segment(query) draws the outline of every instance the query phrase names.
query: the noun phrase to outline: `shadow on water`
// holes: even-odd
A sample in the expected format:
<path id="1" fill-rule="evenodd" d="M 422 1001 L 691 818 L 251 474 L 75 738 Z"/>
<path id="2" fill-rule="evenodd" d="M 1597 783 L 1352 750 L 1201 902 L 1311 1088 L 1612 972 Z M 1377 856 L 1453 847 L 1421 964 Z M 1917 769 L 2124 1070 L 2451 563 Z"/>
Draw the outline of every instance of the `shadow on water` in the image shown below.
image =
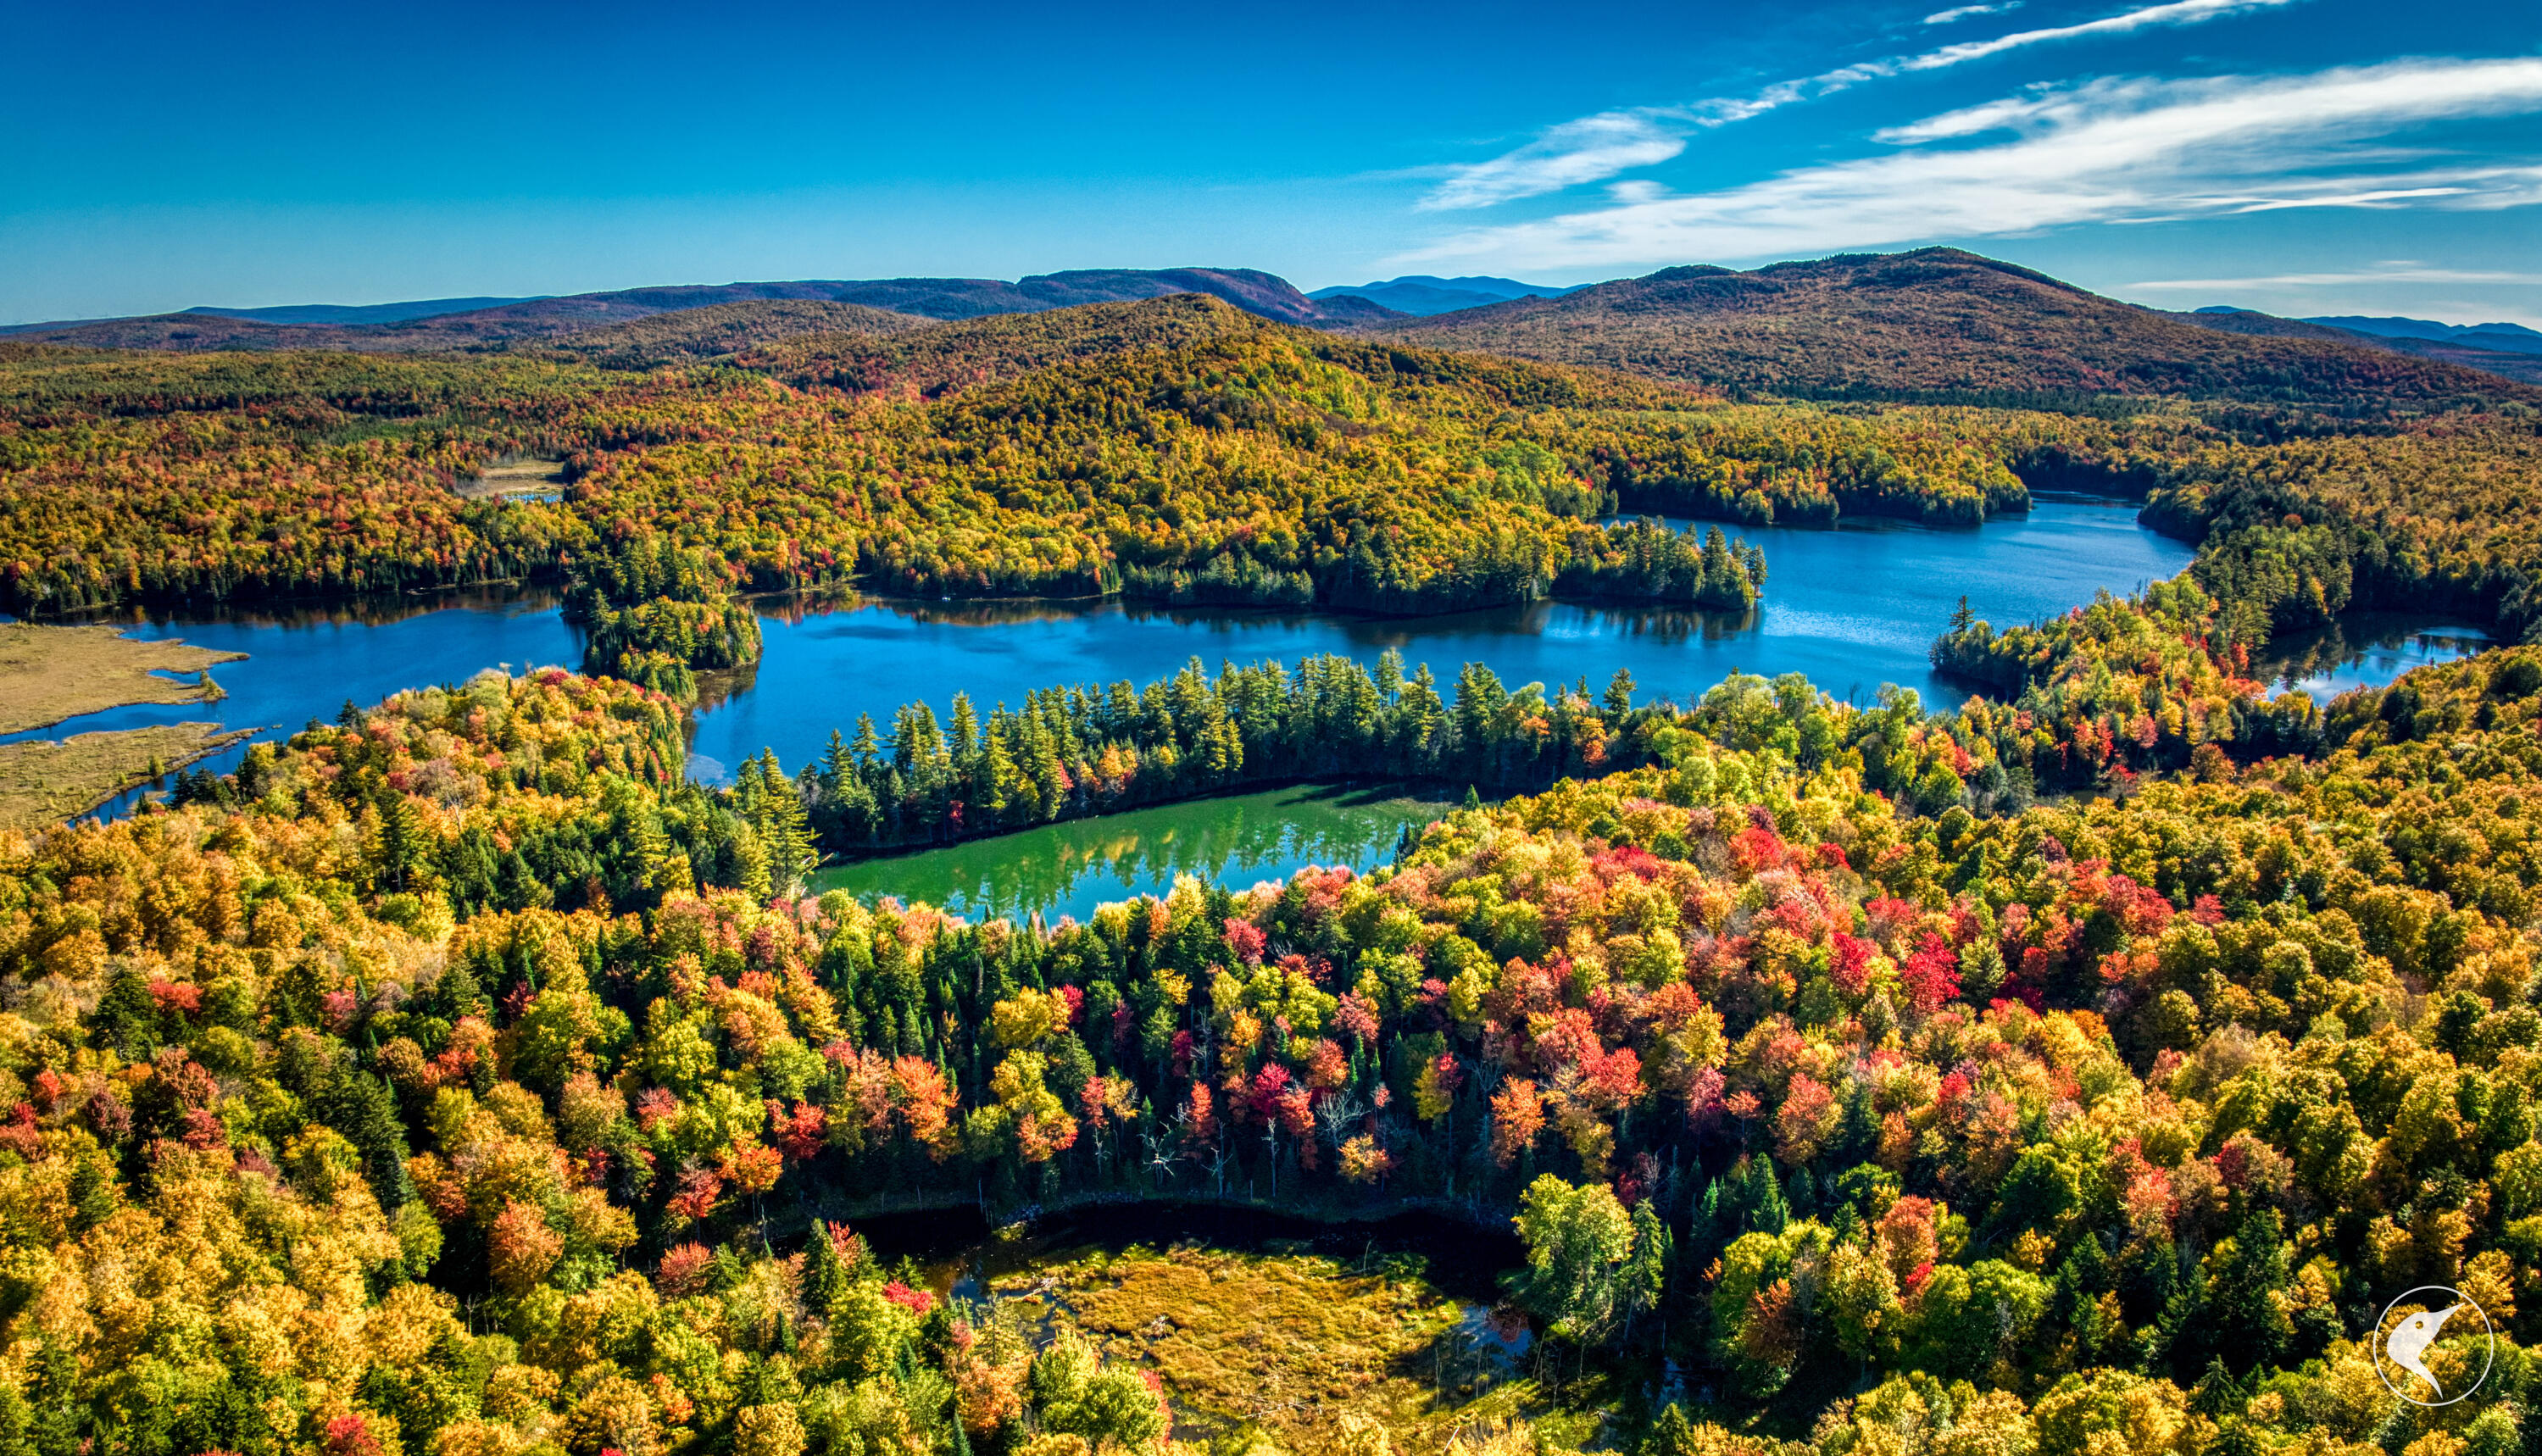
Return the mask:
<path id="1" fill-rule="evenodd" d="M 1161 624 L 1188 631 L 1239 639 L 1252 633 L 1327 633 L 1354 654 L 1410 648 L 1429 639 L 1480 633 L 1542 636 L 1570 609 L 1591 614 L 1603 631 L 1645 637 L 1663 644 L 1725 639 L 1755 629 L 1758 611 L 1721 612 L 1692 609 L 1557 603 L 1548 600 L 1412 617 L 1360 616 L 1289 609 L 1230 607 L 1172 607 L 1122 599 L 1025 599 L 980 602 L 949 602 L 868 596 L 862 602 L 901 620 L 924 625 L 1002 626 L 1082 620 L 1090 614 L 1115 615 L 1130 624 Z M 787 613 L 780 619 L 795 625 L 816 612 Z"/>
<path id="2" fill-rule="evenodd" d="M 561 607 L 562 592 L 551 586 L 515 582 L 412 592 L 377 593 L 337 599 L 273 598 L 245 601 L 121 606 L 38 619 L 46 623 L 141 626 L 173 632 L 180 627 L 212 624 L 288 629 L 330 625 L 387 626 L 438 612 L 455 610 L 512 615 L 541 613 Z"/>
<path id="3" fill-rule="evenodd" d="M 1245 1205 L 1209 1202 L 1146 1201 L 1072 1209 L 994 1229 L 977 1207 L 886 1213 L 858 1220 L 853 1227 L 873 1254 L 889 1263 L 908 1258 L 926 1271 L 936 1292 L 977 1298 L 998 1279 L 1096 1253 L 1119 1253 L 1134 1247 L 1161 1249 L 1189 1243 L 1241 1253 L 1313 1254 L 1350 1266 L 1366 1261 L 1417 1258 L 1422 1279 L 1449 1297 L 1491 1305 L 1500 1298 L 1498 1274 L 1524 1262 L 1524 1246 L 1515 1234 L 1424 1210 L 1408 1210 L 1367 1220 L 1330 1221 L 1284 1214 Z"/>

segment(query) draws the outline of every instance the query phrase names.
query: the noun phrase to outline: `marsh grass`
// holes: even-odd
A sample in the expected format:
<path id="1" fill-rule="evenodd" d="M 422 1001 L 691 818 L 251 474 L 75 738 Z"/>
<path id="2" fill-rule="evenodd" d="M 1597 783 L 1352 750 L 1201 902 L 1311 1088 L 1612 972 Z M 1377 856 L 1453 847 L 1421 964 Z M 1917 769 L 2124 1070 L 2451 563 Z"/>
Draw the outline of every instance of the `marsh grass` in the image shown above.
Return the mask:
<path id="1" fill-rule="evenodd" d="M 244 659 L 245 654 L 190 646 L 177 640 L 146 640 L 124 635 L 119 628 L 108 625 L 68 626 L 0 623 L 0 734 L 20 732 L 118 706 L 141 703 L 185 704 L 213 700 L 219 695 L 206 671 L 215 664 Z M 195 681 L 180 681 L 165 674 L 192 674 Z"/>
<path id="2" fill-rule="evenodd" d="M 1271 1445 L 1299 1456 L 1355 1456 L 1367 1449 L 1361 1420 L 1382 1426 L 1397 1453 L 1444 1452 L 1457 1433 L 1540 1414 L 1541 1394 L 1500 1342 L 1477 1336 L 1473 1307 L 1447 1296 L 1427 1280 L 1418 1256 L 1376 1256 L 1346 1261 L 1277 1246 L 1261 1254 L 1182 1245 L 1096 1253 L 996 1281 L 995 1291 L 1030 1323 L 1071 1319 L 1107 1353 L 1157 1370 L 1177 1412 L 1178 1434 L 1229 1453 Z"/>
<path id="3" fill-rule="evenodd" d="M 566 461 L 531 458 L 488 465 L 476 476 L 459 478 L 453 482 L 453 490 L 463 498 L 480 499 L 513 495 L 522 495 L 554 497 L 563 484 Z"/>
<path id="4" fill-rule="evenodd" d="M 61 741 L 36 740 L 0 745 L 0 828 L 33 830 L 81 814 L 131 788 L 158 778 L 249 736 L 247 732 L 223 732 L 217 724 L 195 722 L 75 735 Z"/>

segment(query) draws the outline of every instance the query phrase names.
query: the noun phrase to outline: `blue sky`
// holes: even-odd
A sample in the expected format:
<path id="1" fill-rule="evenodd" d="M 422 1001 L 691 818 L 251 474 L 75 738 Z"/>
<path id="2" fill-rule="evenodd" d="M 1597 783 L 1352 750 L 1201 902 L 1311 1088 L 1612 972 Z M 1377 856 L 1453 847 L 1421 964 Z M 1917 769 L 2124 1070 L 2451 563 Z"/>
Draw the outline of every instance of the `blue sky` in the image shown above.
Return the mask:
<path id="1" fill-rule="evenodd" d="M 1428 271 L 1582 282 L 1696 260 L 1733 264 L 1949 241 L 2158 307 L 2234 303 L 2289 314 L 2386 313 L 2542 325 L 2542 7 L 2525 0 L 2403 7 L 2347 0 L 2182 0 L 2101 3 L 1367 7 L 1048 6 L 298 6 L 142 0 L 117 8 L 0 1 L 18 62 L 0 97 L 0 322 L 264 304 L 583 291 L 653 283 L 925 274 L 1004 276 L 1081 266 L 1244 265 L 1310 286 Z"/>

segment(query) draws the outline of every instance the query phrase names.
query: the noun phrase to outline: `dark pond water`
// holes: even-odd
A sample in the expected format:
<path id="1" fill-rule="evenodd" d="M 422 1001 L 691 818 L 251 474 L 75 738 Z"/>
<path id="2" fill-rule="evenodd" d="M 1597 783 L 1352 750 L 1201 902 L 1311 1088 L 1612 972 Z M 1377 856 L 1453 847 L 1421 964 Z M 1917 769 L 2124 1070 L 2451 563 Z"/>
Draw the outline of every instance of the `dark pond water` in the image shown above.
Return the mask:
<path id="1" fill-rule="evenodd" d="M 1349 1263 L 1378 1257 L 1410 1255 L 1422 1260 L 1422 1277 L 1450 1296 L 1490 1305 L 1499 1299 L 1499 1274 L 1524 1262 L 1524 1247 L 1506 1222 L 1491 1226 L 1425 1211 L 1408 1211 L 1371 1220 L 1323 1221 L 1214 1201 L 1149 1201 L 1102 1204 L 1046 1215 L 997 1229 L 974 1207 L 888 1214 L 851 1221 L 853 1229 L 886 1264 L 910 1259 L 937 1293 L 977 1299 L 998 1279 L 1099 1252 L 1117 1252 L 1140 1246 L 1161 1249 L 1188 1242 L 1236 1251 L 1312 1254 Z"/>
<path id="2" fill-rule="evenodd" d="M 2058 613 L 2104 590 L 2125 593 L 2183 568 L 2191 550 L 2136 525 L 2131 504 L 2044 495 L 2029 516 L 1956 532 L 1868 520 L 1832 532 L 1776 528 L 1747 533 L 1766 550 L 1771 571 L 1765 602 L 1746 615 L 1631 610 L 1549 603 L 1404 620 L 1244 611 L 1160 611 L 1114 602 L 967 604 L 868 600 L 838 611 L 768 606 L 763 663 L 713 694 L 697 717 L 697 772 L 710 778 L 767 747 L 797 767 L 864 711 L 884 722 L 902 702 L 925 698 L 941 711 L 958 689 L 985 707 L 1046 685 L 1157 679 L 1196 656 L 1209 665 L 1331 652 L 1373 660 L 1389 646 L 1451 683 L 1466 661 L 1487 662 L 1508 684 L 1589 682 L 1594 690 L 1626 667 L 1650 695 L 1690 699 L 1735 669 L 1767 675 L 1801 671 L 1832 692 L 1868 699 L 1886 683 L 1914 689 L 1938 708 L 1964 695 L 1934 676 L 1923 654 L 1962 595 L 1998 626 Z M 576 663 L 580 649 L 552 593 L 491 591 L 331 611 L 126 616 L 135 632 L 250 654 L 213 672 L 230 696 L 213 707 L 124 707 L 37 731 L 38 737 L 204 717 L 277 736 L 406 687 L 461 681 L 486 667 Z M 234 766 L 238 750 L 211 764 Z"/>
<path id="3" fill-rule="evenodd" d="M 1265 880 L 1285 881 L 1306 867 L 1347 866 L 1361 873 L 1391 859 L 1402 830 L 1435 821 L 1451 807 L 1415 789 L 1300 785 L 1144 809 L 826 869 L 815 876 L 814 890 L 844 889 L 869 900 L 885 895 L 930 904 L 976 921 L 1004 916 L 1021 923 L 1037 910 L 1050 921 L 1067 914 L 1084 921 L 1101 903 L 1164 894 L 1182 873 L 1240 889 Z"/>

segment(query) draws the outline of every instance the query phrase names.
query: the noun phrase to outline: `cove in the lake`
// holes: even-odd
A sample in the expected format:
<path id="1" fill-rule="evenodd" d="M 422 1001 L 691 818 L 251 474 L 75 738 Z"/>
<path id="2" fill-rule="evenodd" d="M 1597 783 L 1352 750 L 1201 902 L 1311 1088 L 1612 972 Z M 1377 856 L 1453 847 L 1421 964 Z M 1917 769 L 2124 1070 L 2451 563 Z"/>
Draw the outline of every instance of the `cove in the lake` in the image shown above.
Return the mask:
<path id="1" fill-rule="evenodd" d="M 1689 700 L 1732 672 L 1804 674 L 1834 694 L 1869 700 L 1885 683 L 1916 690 L 1931 707 L 1950 707 L 1966 694 L 1934 674 L 1924 654 L 1961 597 L 1999 627 L 2059 613 L 2105 590 L 2125 594 L 2185 567 L 2191 548 L 2138 525 L 2129 502 L 2043 495 L 2029 514 L 1960 531 L 1866 519 L 1832 531 L 1769 528 L 1743 533 L 1765 549 L 1771 573 L 1762 605 L 1740 616 L 1544 603 L 1411 619 L 1232 610 L 1162 610 L 1131 603 L 922 603 L 870 600 L 829 611 L 792 603 L 764 606 L 765 655 L 755 670 L 717 687 L 696 715 L 694 771 L 709 779 L 768 747 L 791 769 L 810 761 L 863 712 L 884 723 L 901 703 L 926 699 L 941 712 L 958 690 L 984 708 L 1051 685 L 1156 680 L 1198 656 L 1206 665 L 1339 652 L 1371 662 L 1389 646 L 1451 683 L 1465 662 L 1485 662 L 1508 683 L 1604 684 L 1618 668 L 1631 670 L 1644 696 Z M 228 693 L 215 716 L 272 737 L 407 687 L 461 681 L 486 667 L 578 663 L 581 649 L 552 594 L 485 592 L 336 610 L 125 615 L 138 633 L 249 653 L 213 674 Z M 179 720 L 188 711 L 144 707 L 117 709 L 38 730 L 44 736 Z M 234 767 L 237 751 L 208 764 Z"/>
<path id="2" fill-rule="evenodd" d="M 870 901 L 885 895 L 933 905 L 969 919 L 1088 918 L 1099 904 L 1166 893 L 1180 874 L 1240 889 L 1262 881 L 1284 881 L 1308 866 L 1365 871 L 1392 858 L 1402 834 L 1443 816 L 1451 805 L 1398 787 L 1297 786 L 1142 809 L 824 869 L 814 878 L 815 891 L 844 890 Z"/>

